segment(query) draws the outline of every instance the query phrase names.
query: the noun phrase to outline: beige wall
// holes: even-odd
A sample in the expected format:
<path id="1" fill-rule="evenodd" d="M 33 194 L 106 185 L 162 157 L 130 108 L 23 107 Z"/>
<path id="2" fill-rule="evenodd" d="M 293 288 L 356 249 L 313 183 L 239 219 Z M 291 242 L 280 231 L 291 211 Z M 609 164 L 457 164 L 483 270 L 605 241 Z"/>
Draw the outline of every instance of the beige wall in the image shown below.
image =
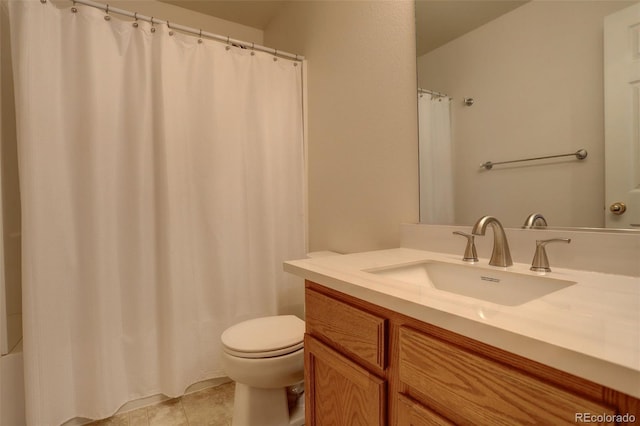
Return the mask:
<path id="1" fill-rule="evenodd" d="M 603 17 L 627 3 L 602 1 L 556 2 L 540 1 L 529 3 L 466 35 L 418 59 L 419 86 L 441 91 L 453 96 L 452 123 L 454 142 L 456 224 L 471 224 L 480 216 L 486 214 L 497 215 L 507 226 L 521 226 L 528 214 L 535 211 L 545 214 L 550 225 L 604 227 L 603 30 Z M 535 165 L 526 163 L 518 167 L 500 166 L 491 171 L 481 171 L 478 166 L 485 161 L 500 161 L 575 151 L 580 148 L 588 149 L 589 157 L 581 163 L 575 160 L 549 161 Z M 464 97 L 473 97 L 476 103 L 471 107 L 463 106 Z"/>
<path id="2" fill-rule="evenodd" d="M 304 55 L 308 61 L 308 105 L 309 247 L 311 251 L 325 249 L 341 252 L 353 252 L 399 246 L 399 225 L 403 222 L 417 222 L 418 215 L 417 125 L 414 16 L 413 1 L 304 1 L 288 3 L 265 30 L 265 45 Z"/>

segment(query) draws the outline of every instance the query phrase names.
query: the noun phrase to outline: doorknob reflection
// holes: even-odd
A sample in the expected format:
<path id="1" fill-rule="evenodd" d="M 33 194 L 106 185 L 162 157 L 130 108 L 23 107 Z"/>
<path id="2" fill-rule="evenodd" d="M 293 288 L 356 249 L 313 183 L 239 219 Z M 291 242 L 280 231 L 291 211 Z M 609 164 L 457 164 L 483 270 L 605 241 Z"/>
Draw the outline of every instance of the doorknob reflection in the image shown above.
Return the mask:
<path id="1" fill-rule="evenodd" d="M 609 209 L 613 214 L 618 215 L 622 215 L 626 210 L 626 205 L 622 202 L 616 202 L 611 205 Z"/>

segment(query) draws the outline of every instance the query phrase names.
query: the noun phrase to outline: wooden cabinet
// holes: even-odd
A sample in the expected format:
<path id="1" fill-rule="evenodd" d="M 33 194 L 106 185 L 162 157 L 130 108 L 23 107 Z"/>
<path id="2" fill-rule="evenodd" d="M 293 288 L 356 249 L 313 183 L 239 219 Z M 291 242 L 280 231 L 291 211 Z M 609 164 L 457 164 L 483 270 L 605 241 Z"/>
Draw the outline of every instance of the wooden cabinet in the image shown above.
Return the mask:
<path id="1" fill-rule="evenodd" d="M 426 407 L 402 394 L 397 394 L 397 426 L 453 426 L 453 423 L 445 419 Z"/>
<path id="2" fill-rule="evenodd" d="M 550 424 L 554 425 L 575 424 L 575 413 L 592 413 L 613 415 L 615 411 L 606 406 L 542 381 L 520 370 L 511 368 L 402 325 L 400 329 L 399 360 L 399 377 L 401 382 L 418 394 L 423 401 L 457 424 Z"/>
<path id="3" fill-rule="evenodd" d="M 306 425 L 397 425 L 402 426 L 451 425 L 576 424 L 580 416 L 596 416 L 604 421 L 595 424 L 624 424 L 622 414 L 640 421 L 640 400 L 525 358 L 372 304 L 311 282 L 306 283 L 306 328 L 305 345 Z"/>
<path id="4" fill-rule="evenodd" d="M 370 426 L 386 424 L 386 389 L 385 380 L 381 379 L 339 353 L 308 335 L 305 338 L 305 378 L 306 386 L 305 403 L 307 408 L 306 417 L 306 425 L 336 425 Z"/>
<path id="5" fill-rule="evenodd" d="M 305 297 L 305 313 L 306 325 L 305 346 L 305 383 L 306 425 L 361 425 L 386 425 L 387 398 L 385 374 L 386 360 L 386 340 L 387 320 L 307 287 Z"/>

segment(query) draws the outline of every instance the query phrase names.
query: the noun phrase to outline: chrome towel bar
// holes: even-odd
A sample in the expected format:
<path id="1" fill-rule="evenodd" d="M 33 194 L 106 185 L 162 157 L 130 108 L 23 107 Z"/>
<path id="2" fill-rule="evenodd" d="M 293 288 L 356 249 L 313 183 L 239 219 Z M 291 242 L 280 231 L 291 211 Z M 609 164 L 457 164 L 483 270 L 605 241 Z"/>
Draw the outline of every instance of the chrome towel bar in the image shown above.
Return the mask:
<path id="1" fill-rule="evenodd" d="M 562 157 L 569 156 L 575 156 L 578 160 L 582 160 L 586 158 L 588 154 L 585 149 L 580 149 L 573 153 L 562 154 L 545 156 L 537 157 L 515 160 L 498 162 L 494 162 L 488 161 L 480 165 L 480 167 L 487 170 L 491 170 L 494 165 L 506 164 L 510 163 L 530 161 Z"/>

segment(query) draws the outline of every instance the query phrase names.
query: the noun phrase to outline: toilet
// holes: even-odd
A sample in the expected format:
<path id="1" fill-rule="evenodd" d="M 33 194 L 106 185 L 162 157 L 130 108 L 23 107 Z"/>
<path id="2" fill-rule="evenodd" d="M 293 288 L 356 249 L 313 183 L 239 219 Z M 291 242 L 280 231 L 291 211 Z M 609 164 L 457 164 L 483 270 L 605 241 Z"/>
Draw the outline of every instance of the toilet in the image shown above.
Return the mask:
<path id="1" fill-rule="evenodd" d="M 304 352 L 303 343 L 305 327 L 305 322 L 293 315 L 279 315 L 248 320 L 229 327 L 220 335 L 223 348 L 223 362 L 227 376 L 236 382 L 232 426 L 300 426 L 304 424 L 304 398 L 300 397 L 290 410 L 287 390 L 296 385 L 298 389 L 304 378 Z"/>

